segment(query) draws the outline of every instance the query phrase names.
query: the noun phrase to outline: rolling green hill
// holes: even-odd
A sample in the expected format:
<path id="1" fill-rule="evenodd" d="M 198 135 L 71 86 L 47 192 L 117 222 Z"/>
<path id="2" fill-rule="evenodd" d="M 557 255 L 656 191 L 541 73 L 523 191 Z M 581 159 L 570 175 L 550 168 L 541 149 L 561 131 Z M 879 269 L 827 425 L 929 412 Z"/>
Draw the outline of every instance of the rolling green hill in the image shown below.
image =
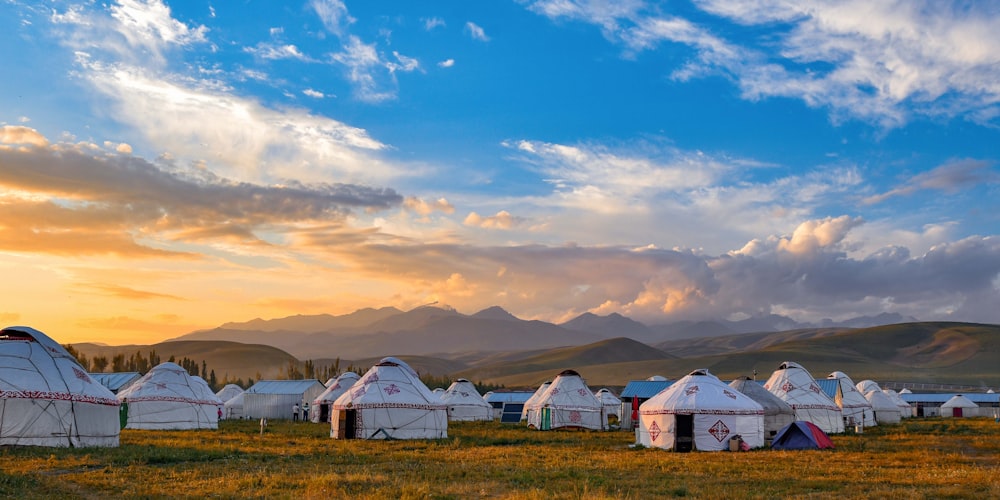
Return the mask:
<path id="1" fill-rule="evenodd" d="M 581 373 L 591 385 L 624 385 L 628 380 L 643 379 L 655 374 L 677 379 L 696 368 L 706 368 L 724 380 L 757 372 L 757 378 L 768 378 L 782 361 L 797 361 L 819 379 L 834 371 L 843 371 L 855 380 L 898 381 L 970 385 L 1000 386 L 1000 326 L 962 323 L 907 323 L 862 329 L 823 329 L 761 334 L 748 334 L 703 340 L 688 351 L 713 353 L 680 358 L 640 360 L 625 362 L 619 359 L 597 360 L 576 359 L 577 364 L 569 366 Z M 552 365 L 544 366 L 528 363 L 509 363 L 506 368 L 502 365 L 469 369 L 464 376 L 509 386 L 536 386 L 542 381 L 552 378 L 558 370 Z M 719 346 L 730 346 L 728 351 Z M 674 354 L 681 350 L 671 349 Z"/>

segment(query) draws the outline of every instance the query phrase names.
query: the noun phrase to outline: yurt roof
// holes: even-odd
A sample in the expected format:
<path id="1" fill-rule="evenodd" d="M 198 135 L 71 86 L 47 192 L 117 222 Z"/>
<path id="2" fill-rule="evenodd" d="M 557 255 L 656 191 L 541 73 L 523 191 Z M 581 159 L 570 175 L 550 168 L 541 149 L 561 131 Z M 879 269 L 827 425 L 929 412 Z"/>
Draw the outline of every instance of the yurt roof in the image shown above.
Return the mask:
<path id="1" fill-rule="evenodd" d="M 318 384 L 323 385 L 318 379 L 305 379 L 301 380 L 260 380 L 244 392 L 252 394 L 277 394 L 286 395 L 303 394 Z"/>
<path id="2" fill-rule="evenodd" d="M 941 405 L 942 408 L 974 408 L 978 407 L 978 405 L 965 396 L 961 394 L 957 394 Z"/>
<path id="3" fill-rule="evenodd" d="M 794 410 L 785 401 L 771 393 L 759 383 L 749 377 L 741 377 L 734 380 L 728 385 L 751 398 L 763 407 L 766 415 L 794 414 Z"/>

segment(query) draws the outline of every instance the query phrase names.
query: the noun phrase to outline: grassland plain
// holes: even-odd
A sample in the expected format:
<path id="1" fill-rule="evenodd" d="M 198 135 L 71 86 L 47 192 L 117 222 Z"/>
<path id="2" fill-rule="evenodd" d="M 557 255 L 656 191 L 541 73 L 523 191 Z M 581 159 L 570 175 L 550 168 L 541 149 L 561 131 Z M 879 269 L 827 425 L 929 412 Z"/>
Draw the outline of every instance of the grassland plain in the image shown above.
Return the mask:
<path id="1" fill-rule="evenodd" d="M 868 429 L 865 433 L 834 436 L 835 450 L 723 452 L 679 454 L 656 449 L 632 448 L 632 432 L 540 432 L 491 422 L 451 424 L 448 439 L 427 441 L 339 441 L 330 439 L 326 425 L 273 421 L 262 436 L 256 421 L 223 421 L 218 431 L 122 431 L 120 447 L 109 449 L 66 449 L 7 447 L 0 449 L 0 496 L 22 498 L 365 498 L 611 498 L 634 499 L 683 497 L 703 498 L 1000 498 L 1000 425 L 991 419 L 912 419 L 901 424 Z"/>

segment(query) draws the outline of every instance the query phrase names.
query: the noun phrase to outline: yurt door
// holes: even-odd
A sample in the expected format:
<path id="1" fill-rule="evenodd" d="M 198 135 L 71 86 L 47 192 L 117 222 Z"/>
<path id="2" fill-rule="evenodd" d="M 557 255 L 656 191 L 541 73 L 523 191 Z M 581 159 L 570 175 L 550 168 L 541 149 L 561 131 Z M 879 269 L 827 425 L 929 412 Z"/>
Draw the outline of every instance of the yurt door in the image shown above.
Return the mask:
<path id="1" fill-rule="evenodd" d="M 953 417 L 963 417 L 963 409 L 959 407 L 955 407 L 954 409 L 953 407 Z"/>
<path id="2" fill-rule="evenodd" d="M 693 415 L 675 414 L 675 451 L 680 452 L 688 452 L 692 451 L 694 434 Z"/>
<path id="3" fill-rule="evenodd" d="M 319 421 L 322 422 L 328 422 L 330 417 L 330 413 L 331 405 L 329 404 L 321 404 L 319 410 L 320 410 Z"/>

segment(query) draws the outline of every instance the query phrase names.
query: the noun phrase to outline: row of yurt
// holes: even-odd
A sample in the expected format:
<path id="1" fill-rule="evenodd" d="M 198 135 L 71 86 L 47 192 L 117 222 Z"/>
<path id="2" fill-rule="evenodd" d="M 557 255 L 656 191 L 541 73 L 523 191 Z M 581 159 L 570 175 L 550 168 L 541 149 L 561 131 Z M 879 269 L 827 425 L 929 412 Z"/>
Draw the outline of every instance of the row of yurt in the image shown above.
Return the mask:
<path id="1" fill-rule="evenodd" d="M 174 430 L 193 429 L 216 429 L 218 425 L 218 416 L 224 404 L 210 389 L 204 381 L 199 382 L 183 368 L 173 362 L 164 362 L 153 368 L 138 381 L 117 395 L 127 418 L 125 428 L 132 429 Z"/>
<path id="2" fill-rule="evenodd" d="M 596 398 L 579 373 L 573 370 L 563 370 L 540 395 L 528 404 L 527 425 L 532 428 L 540 430 L 547 430 L 561 428 L 572 428 L 596 430 L 606 430 L 607 421 L 602 403 Z"/>
<path id="3" fill-rule="evenodd" d="M 900 406 L 894 401 L 881 389 L 877 383 L 871 380 L 864 380 L 856 384 L 857 390 L 862 393 L 872 408 L 874 419 L 878 425 L 899 423 L 903 416 Z"/>
<path id="4" fill-rule="evenodd" d="M 640 405 L 637 438 L 638 444 L 684 452 L 693 450 L 714 451 L 730 449 L 730 439 L 740 439 L 750 448 L 762 447 L 765 443 L 764 418 L 764 408 L 748 396 L 724 383 L 703 368 L 692 372 Z"/>
<path id="5" fill-rule="evenodd" d="M 421 380 L 416 372 L 404 362 L 394 357 L 387 357 L 382 359 L 333 403 L 331 422 L 331 437 L 338 439 L 438 439 L 447 437 L 448 418 L 445 404 L 433 394 Z"/>
<path id="6" fill-rule="evenodd" d="M 63 347 L 43 333 L 30 327 L 16 326 L 0 330 L 0 445 L 67 447 L 114 447 L 119 445 L 119 403 L 112 392 L 89 376 L 81 365 Z"/>
<path id="7" fill-rule="evenodd" d="M 334 402 L 356 382 L 361 377 L 352 371 L 348 371 L 329 381 L 325 390 L 312 401 L 312 410 L 310 414 L 310 420 L 315 423 L 326 422 L 330 422 L 331 409 Z"/>

